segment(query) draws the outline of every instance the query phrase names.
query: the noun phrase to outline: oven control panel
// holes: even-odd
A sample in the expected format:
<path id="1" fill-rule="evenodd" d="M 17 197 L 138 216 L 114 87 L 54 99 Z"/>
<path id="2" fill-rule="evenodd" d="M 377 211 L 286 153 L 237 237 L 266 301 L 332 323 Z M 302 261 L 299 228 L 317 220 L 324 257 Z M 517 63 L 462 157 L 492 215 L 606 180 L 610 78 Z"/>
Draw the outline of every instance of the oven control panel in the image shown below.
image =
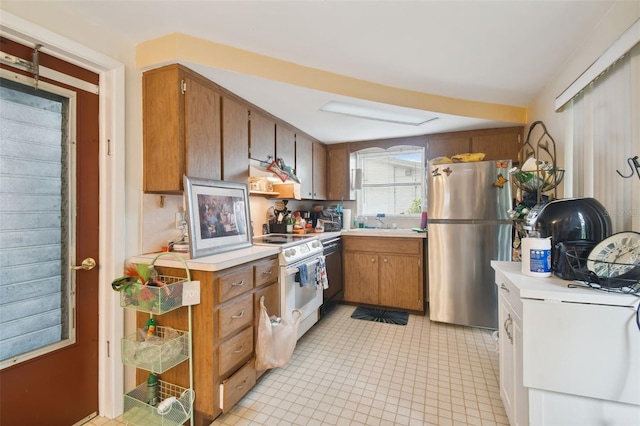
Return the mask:
<path id="1" fill-rule="evenodd" d="M 281 253 L 284 260 L 286 264 L 290 263 L 315 255 L 323 253 L 322 243 L 318 240 L 314 240 L 312 241 L 308 241 L 297 244 L 296 245 L 284 248 Z"/>

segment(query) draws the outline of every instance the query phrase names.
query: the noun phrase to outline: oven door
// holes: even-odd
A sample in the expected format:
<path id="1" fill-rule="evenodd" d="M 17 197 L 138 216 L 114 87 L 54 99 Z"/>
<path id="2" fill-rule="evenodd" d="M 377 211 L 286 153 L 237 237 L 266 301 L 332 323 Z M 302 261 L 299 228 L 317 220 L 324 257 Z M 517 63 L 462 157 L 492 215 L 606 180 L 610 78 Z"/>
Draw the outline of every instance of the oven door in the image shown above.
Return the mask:
<path id="1" fill-rule="evenodd" d="M 281 295 L 282 299 L 281 308 L 281 316 L 288 314 L 295 309 L 302 311 L 302 319 L 299 327 L 298 338 L 304 334 L 318 319 L 318 310 L 322 304 L 323 300 L 323 289 L 318 290 L 316 283 L 316 268 L 319 261 L 319 257 L 315 256 L 308 259 L 288 265 L 282 267 L 282 280 Z M 306 267 L 307 271 L 307 284 L 303 285 L 298 281 L 296 281 L 301 267 Z"/>

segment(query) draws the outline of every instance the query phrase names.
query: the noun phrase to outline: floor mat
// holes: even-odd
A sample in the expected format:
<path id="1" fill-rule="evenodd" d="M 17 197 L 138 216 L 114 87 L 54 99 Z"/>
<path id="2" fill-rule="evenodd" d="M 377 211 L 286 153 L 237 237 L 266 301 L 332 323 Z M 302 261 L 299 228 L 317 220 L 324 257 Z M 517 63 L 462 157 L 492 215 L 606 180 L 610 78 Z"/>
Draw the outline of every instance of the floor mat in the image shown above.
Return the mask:
<path id="1" fill-rule="evenodd" d="M 382 309 L 358 307 L 351 316 L 351 318 L 384 323 L 402 325 L 407 325 L 409 314 L 406 312 L 390 311 Z"/>

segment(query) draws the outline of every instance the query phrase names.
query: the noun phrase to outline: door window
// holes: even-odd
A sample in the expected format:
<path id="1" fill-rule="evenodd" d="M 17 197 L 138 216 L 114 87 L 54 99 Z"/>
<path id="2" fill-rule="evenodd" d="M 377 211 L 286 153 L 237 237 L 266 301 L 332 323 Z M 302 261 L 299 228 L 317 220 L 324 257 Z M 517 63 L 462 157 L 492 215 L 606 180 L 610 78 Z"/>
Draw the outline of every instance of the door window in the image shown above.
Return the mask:
<path id="1" fill-rule="evenodd" d="M 0 87 L 0 132 L 1 137 L 0 162 L 1 167 L 0 188 L 0 366 L 6 367 L 73 343 L 75 338 L 74 310 L 74 275 L 67 266 L 73 261 L 68 254 L 73 247 L 73 228 L 74 196 L 69 189 L 76 186 L 71 184 L 69 170 L 75 170 L 73 151 L 68 141 L 73 139 L 69 132 L 76 127 L 70 124 L 74 118 L 75 98 L 73 92 L 41 82 L 37 90 L 30 85 L 21 84 L 18 76 L 14 74 L 12 79 L 3 78 Z"/>

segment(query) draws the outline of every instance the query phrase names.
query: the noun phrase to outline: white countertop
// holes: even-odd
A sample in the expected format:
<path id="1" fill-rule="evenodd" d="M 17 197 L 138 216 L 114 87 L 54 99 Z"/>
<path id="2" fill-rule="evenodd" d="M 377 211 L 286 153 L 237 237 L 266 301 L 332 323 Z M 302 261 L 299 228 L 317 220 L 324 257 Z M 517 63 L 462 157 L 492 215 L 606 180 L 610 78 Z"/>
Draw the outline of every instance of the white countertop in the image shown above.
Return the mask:
<path id="1" fill-rule="evenodd" d="M 519 289 L 521 298 L 563 302 L 603 304 L 625 306 L 637 306 L 640 301 L 638 296 L 598 290 L 585 286 L 581 281 L 570 281 L 561 279 L 553 275 L 549 277 L 531 277 L 521 273 L 521 262 L 494 261 L 490 263 L 494 270 L 503 274 Z M 577 287 L 568 287 L 572 285 Z"/>
<path id="2" fill-rule="evenodd" d="M 159 257 L 154 264 L 157 266 L 161 266 L 177 268 L 182 268 L 185 266 L 171 254 L 177 255 L 185 260 L 190 270 L 207 271 L 218 271 L 279 253 L 281 247 L 261 246 L 254 245 L 248 248 L 240 249 L 194 259 L 190 259 L 189 253 L 180 253 L 172 252 L 169 254 Z M 161 253 L 151 253 L 134 256 L 128 260 L 132 263 L 151 263 L 152 260 Z"/>
<path id="3" fill-rule="evenodd" d="M 207 271 L 217 271 L 280 253 L 280 246 L 264 246 L 254 245 L 249 248 L 240 249 L 208 256 L 195 259 L 190 259 L 189 253 L 182 253 L 172 252 L 167 255 L 159 256 L 154 264 L 160 266 L 179 268 L 184 268 L 183 263 L 171 255 L 176 255 L 185 260 L 190 270 Z M 365 237 L 370 236 L 381 237 L 426 238 L 427 233 L 421 233 L 406 229 L 392 229 L 358 228 L 333 232 L 313 233 L 322 241 L 337 238 L 343 235 Z M 134 256 L 129 259 L 129 263 L 151 263 L 155 257 L 162 253 L 147 253 Z"/>

